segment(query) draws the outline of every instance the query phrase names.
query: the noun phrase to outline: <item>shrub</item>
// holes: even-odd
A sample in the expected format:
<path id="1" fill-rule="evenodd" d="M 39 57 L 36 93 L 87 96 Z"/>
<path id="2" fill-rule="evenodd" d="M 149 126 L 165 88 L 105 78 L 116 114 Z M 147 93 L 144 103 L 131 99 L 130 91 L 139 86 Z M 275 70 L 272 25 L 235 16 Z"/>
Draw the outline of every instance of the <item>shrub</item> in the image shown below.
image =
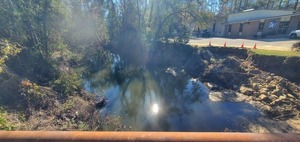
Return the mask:
<path id="1" fill-rule="evenodd" d="M 21 92 L 21 96 L 22 94 L 25 98 L 27 102 L 28 108 L 32 110 L 35 109 L 37 110 L 42 109 L 46 109 L 53 106 L 57 96 L 56 92 L 54 92 L 51 88 L 37 85 L 36 83 L 33 83 L 28 80 L 22 80 L 20 84 Z"/>
<path id="2" fill-rule="evenodd" d="M 19 52 L 20 54 L 21 49 L 16 46 L 18 45 L 13 44 L 6 40 L 0 40 L 0 72 L 1 74 L 4 70 L 5 66 L 5 62 L 9 57 L 17 55 Z"/>
<path id="3" fill-rule="evenodd" d="M 54 89 L 55 91 L 69 95 L 73 93 L 74 92 L 78 92 L 82 87 L 82 81 L 80 77 L 77 73 L 69 73 L 71 74 L 65 73 L 61 73 L 61 74 L 58 79 L 54 81 Z"/>
<path id="4" fill-rule="evenodd" d="M 1 107 L 0 110 L 0 130 L 14 130 L 15 128 L 15 126 L 10 123 L 9 122 L 7 114 L 6 110 L 5 112 Z"/>
<path id="5" fill-rule="evenodd" d="M 300 50 L 300 41 L 295 43 L 294 43 L 292 47 L 292 50 L 295 51 L 299 52 Z"/>

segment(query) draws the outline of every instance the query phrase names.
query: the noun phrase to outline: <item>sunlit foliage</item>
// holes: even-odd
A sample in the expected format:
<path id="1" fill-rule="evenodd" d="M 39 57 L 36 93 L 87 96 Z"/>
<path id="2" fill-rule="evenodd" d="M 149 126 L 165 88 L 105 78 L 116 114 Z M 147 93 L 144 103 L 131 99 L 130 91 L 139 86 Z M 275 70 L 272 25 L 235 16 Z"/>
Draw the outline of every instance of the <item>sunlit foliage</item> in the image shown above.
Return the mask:
<path id="1" fill-rule="evenodd" d="M 18 47 L 14 44 L 9 43 L 9 41 L 7 40 L 2 40 L 4 41 L 0 41 L 0 75 L 4 70 L 5 66 L 5 62 L 9 57 L 17 55 L 21 50 L 20 48 L 16 48 Z"/>

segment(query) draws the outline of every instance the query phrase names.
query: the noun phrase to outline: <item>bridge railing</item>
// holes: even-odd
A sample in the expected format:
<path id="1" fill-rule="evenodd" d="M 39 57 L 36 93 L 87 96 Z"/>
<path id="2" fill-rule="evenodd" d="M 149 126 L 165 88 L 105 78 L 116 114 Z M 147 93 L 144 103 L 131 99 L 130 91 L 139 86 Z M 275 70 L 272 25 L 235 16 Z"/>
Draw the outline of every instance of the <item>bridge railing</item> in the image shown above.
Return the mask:
<path id="1" fill-rule="evenodd" d="M 201 141 L 224 141 L 222 142 L 231 141 L 296 141 L 300 141 L 300 134 L 294 133 L 295 134 L 283 133 L 275 133 L 271 134 L 265 133 L 238 133 L 200 132 L 104 132 L 96 132 L 74 131 L 0 131 L 0 141 L 12 142 L 45 141 L 49 141 L 53 142 L 64 141 L 64 142 L 69 141 Z"/>

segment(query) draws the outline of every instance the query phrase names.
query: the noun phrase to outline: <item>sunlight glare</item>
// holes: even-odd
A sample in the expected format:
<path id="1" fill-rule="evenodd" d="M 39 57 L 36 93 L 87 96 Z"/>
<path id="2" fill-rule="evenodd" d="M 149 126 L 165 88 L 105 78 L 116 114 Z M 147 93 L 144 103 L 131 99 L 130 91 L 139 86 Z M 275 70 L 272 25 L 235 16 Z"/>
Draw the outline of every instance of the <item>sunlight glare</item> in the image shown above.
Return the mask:
<path id="1" fill-rule="evenodd" d="M 152 112 L 155 114 L 157 114 L 159 112 L 159 108 L 158 104 L 154 103 L 156 104 L 153 104 L 152 108 Z"/>

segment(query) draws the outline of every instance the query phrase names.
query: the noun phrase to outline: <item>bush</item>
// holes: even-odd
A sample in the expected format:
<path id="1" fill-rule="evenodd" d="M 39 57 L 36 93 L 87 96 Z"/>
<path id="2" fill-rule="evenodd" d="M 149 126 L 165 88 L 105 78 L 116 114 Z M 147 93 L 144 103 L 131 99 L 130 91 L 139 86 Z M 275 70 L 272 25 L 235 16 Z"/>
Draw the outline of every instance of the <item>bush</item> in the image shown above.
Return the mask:
<path id="1" fill-rule="evenodd" d="M 18 45 L 14 44 L 13 44 L 6 40 L 0 40 L 0 75 L 3 71 L 4 73 L 5 63 L 5 62 L 9 57 L 17 55 L 19 52 L 20 54 L 21 49 L 16 46 Z"/>
<path id="2" fill-rule="evenodd" d="M 300 41 L 295 43 L 294 43 L 292 47 L 292 50 L 295 51 L 299 52 L 300 50 Z"/>
<path id="3" fill-rule="evenodd" d="M 65 73 L 61 73 L 61 74 L 58 79 L 54 81 L 54 89 L 55 91 L 69 95 L 73 93 L 74 92 L 79 92 L 82 87 L 83 84 L 81 79 L 79 75 L 76 73 L 69 73 L 71 74 Z"/>
<path id="4" fill-rule="evenodd" d="M 21 94 L 22 95 L 24 96 L 26 101 L 27 101 L 27 107 L 31 110 L 36 109 L 34 110 L 46 109 L 55 105 L 54 101 L 55 101 L 57 97 L 57 93 L 52 90 L 51 88 L 37 85 L 36 83 L 33 83 L 28 80 L 24 80 L 20 82 Z"/>
<path id="5" fill-rule="evenodd" d="M 14 130 L 15 128 L 15 126 L 10 123 L 9 122 L 7 114 L 6 110 L 5 112 L 1 107 L 0 110 L 0 130 Z"/>
<path id="6" fill-rule="evenodd" d="M 48 59 L 43 56 L 38 50 L 31 48 L 24 48 L 19 54 L 8 60 L 6 62 L 7 67 L 16 74 L 22 77 L 22 78 L 26 78 L 40 85 L 44 86 L 49 85 L 49 82 L 52 81 L 57 78 L 58 78 L 59 71 L 53 67 L 53 63 Z"/>

